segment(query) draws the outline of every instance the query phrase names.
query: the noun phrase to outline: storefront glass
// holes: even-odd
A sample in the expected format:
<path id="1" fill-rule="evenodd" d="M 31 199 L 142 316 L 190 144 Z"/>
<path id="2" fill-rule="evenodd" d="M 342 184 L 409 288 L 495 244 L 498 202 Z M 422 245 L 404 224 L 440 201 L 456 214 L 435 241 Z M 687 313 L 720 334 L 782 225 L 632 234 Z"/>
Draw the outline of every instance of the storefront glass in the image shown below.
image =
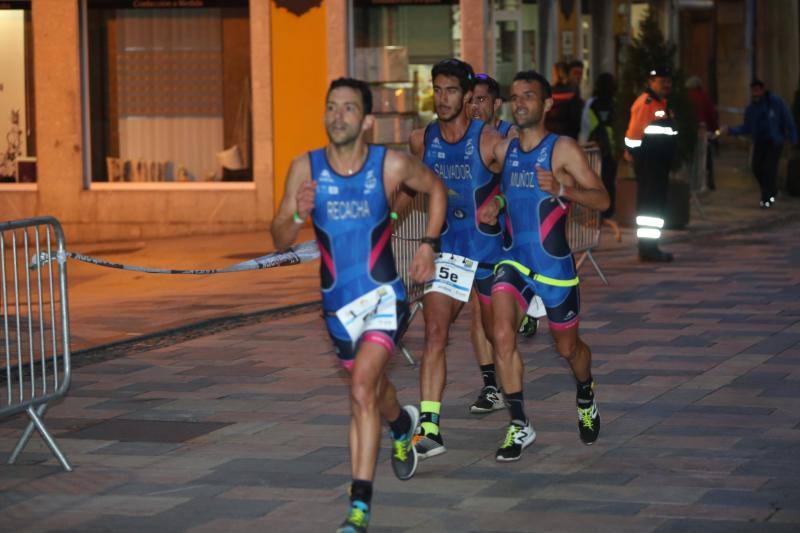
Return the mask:
<path id="1" fill-rule="evenodd" d="M 154 8 L 159 3 L 130 0 L 85 0 L 87 75 L 91 156 L 90 170 L 93 182 L 184 182 L 251 181 L 251 120 L 249 18 L 246 0 L 202 0 L 185 4 L 193 7 Z"/>
<path id="2" fill-rule="evenodd" d="M 428 1 L 424 2 L 379 0 L 354 0 L 353 9 L 352 76 L 369 82 L 372 88 L 376 121 L 372 141 L 380 144 L 401 145 L 406 143 L 412 129 L 425 125 L 434 118 L 430 72 L 433 65 L 441 59 L 460 56 L 460 9 L 457 1 Z"/>
<path id="3" fill-rule="evenodd" d="M 33 70 L 31 16 L 30 1 L 0 1 L 0 85 L 0 183 L 36 183 L 36 148 L 35 139 Z"/>

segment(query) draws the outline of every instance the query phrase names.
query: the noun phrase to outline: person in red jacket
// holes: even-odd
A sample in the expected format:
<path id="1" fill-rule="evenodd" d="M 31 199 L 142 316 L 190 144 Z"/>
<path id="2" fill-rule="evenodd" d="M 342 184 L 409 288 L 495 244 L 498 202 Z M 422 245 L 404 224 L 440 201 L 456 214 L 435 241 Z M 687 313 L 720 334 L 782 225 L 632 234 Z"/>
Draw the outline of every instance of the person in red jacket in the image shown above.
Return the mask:
<path id="1" fill-rule="evenodd" d="M 698 122 L 705 124 L 706 130 L 709 134 L 709 140 L 707 144 L 706 167 L 707 184 L 710 190 L 715 190 L 715 183 L 713 173 L 713 153 L 716 146 L 716 140 L 713 134 L 719 129 L 718 118 L 718 113 L 715 105 L 708 94 L 705 90 L 699 77 L 693 76 L 686 81 L 687 94 L 693 103 Z"/>

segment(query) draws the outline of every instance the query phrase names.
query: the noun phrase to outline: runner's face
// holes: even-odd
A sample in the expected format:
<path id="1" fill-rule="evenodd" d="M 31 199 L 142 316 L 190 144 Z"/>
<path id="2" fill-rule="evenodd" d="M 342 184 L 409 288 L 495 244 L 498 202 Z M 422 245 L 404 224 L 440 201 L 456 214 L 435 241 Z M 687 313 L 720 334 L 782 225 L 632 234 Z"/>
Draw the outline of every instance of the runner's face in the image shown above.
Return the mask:
<path id="1" fill-rule="evenodd" d="M 327 99 L 324 122 L 327 134 L 332 145 L 339 146 L 351 144 L 356 140 L 361 132 L 364 118 L 363 105 L 360 92 L 348 87 L 340 87 L 331 91 Z"/>
<path id="2" fill-rule="evenodd" d="M 522 129 L 534 127 L 540 124 L 546 111 L 549 110 L 548 101 L 552 106 L 552 100 L 544 98 L 542 87 L 540 83 L 535 81 L 517 80 L 512 83 L 510 97 L 512 114 L 516 125 Z"/>
<path id="3" fill-rule="evenodd" d="M 440 121 L 447 122 L 454 120 L 462 113 L 464 106 L 472 92 L 464 94 L 457 78 L 441 74 L 433 80 L 434 98 L 434 106 L 437 116 Z"/>
<path id="4" fill-rule="evenodd" d="M 468 109 L 471 118 L 478 119 L 490 124 L 494 124 L 495 116 L 494 100 L 486 84 L 480 84 L 473 87 L 472 96 Z"/>

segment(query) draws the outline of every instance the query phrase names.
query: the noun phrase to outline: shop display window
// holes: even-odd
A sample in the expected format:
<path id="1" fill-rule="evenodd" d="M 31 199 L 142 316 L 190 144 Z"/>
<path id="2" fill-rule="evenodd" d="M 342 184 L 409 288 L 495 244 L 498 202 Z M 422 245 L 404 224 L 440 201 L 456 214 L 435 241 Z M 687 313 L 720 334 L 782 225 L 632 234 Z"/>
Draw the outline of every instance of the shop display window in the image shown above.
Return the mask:
<path id="1" fill-rule="evenodd" d="M 249 12 L 246 0 L 208 0 L 172 5 L 193 7 L 154 7 L 160 3 L 131 0 L 82 0 L 82 13 L 84 32 L 84 91 L 88 98 L 86 120 L 89 133 L 90 159 L 87 164 L 92 183 L 103 182 L 119 183 L 252 181 Z"/>
<path id="2" fill-rule="evenodd" d="M 457 1 L 410 2 L 377 0 L 353 0 L 353 14 L 351 75 L 368 82 L 372 89 L 376 122 L 371 134 L 371 143 L 404 146 L 412 130 L 425 125 L 434 118 L 433 101 L 430 73 L 432 66 L 441 59 L 460 56 L 460 9 Z"/>
<path id="3" fill-rule="evenodd" d="M 30 1 L 0 1 L 0 83 L 0 184 L 32 184 L 36 182 L 36 146 L 34 110 L 33 63 L 31 17 Z"/>

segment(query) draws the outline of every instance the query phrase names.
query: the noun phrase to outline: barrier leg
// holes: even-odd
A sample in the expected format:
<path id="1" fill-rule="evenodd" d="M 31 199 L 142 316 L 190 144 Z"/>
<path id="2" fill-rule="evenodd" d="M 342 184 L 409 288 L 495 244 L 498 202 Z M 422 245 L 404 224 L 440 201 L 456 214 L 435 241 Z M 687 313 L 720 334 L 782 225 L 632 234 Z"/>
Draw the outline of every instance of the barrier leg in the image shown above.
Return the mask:
<path id="1" fill-rule="evenodd" d="M 46 404 L 42 404 L 36 411 L 33 407 L 29 407 L 26 412 L 32 420 L 24 431 L 7 462 L 9 464 L 13 464 L 18 458 L 20 454 L 27 444 L 32 434 L 34 427 L 38 430 L 45 442 L 56 457 L 65 471 L 70 472 L 73 470 L 70 464 L 57 445 L 51 435 L 50 435 L 41 419 L 46 409 Z"/>
<path id="2" fill-rule="evenodd" d="M 579 271 L 587 257 L 587 252 L 583 252 L 581 256 L 576 260 L 575 266 L 576 272 Z"/>
<path id="3" fill-rule="evenodd" d="M 19 455 L 27 444 L 36 426 L 32 419 L 26 427 L 12 452 L 7 460 L 7 464 L 11 464 L 15 463 Z M 39 417 L 43 416 L 47 406 L 46 404 L 43 404 L 38 407 L 38 415 Z"/>
<path id="4" fill-rule="evenodd" d="M 608 281 L 602 270 L 599 266 L 590 250 L 585 251 L 585 256 L 588 257 L 594 268 L 605 285 L 608 285 Z"/>
<path id="5" fill-rule="evenodd" d="M 402 341 L 398 341 L 398 347 L 410 366 L 415 367 L 417 366 L 417 364 L 413 357 L 411 353 Z M 418 312 L 422 307 L 422 302 L 417 302 L 412 309 L 409 316 L 408 324 L 410 325 L 414 318 Z"/>
<path id="6" fill-rule="evenodd" d="M 705 212 L 701 202 L 697 193 L 695 192 L 691 192 L 690 196 L 695 205 L 696 208 L 701 219 L 705 220 L 706 218 Z"/>

